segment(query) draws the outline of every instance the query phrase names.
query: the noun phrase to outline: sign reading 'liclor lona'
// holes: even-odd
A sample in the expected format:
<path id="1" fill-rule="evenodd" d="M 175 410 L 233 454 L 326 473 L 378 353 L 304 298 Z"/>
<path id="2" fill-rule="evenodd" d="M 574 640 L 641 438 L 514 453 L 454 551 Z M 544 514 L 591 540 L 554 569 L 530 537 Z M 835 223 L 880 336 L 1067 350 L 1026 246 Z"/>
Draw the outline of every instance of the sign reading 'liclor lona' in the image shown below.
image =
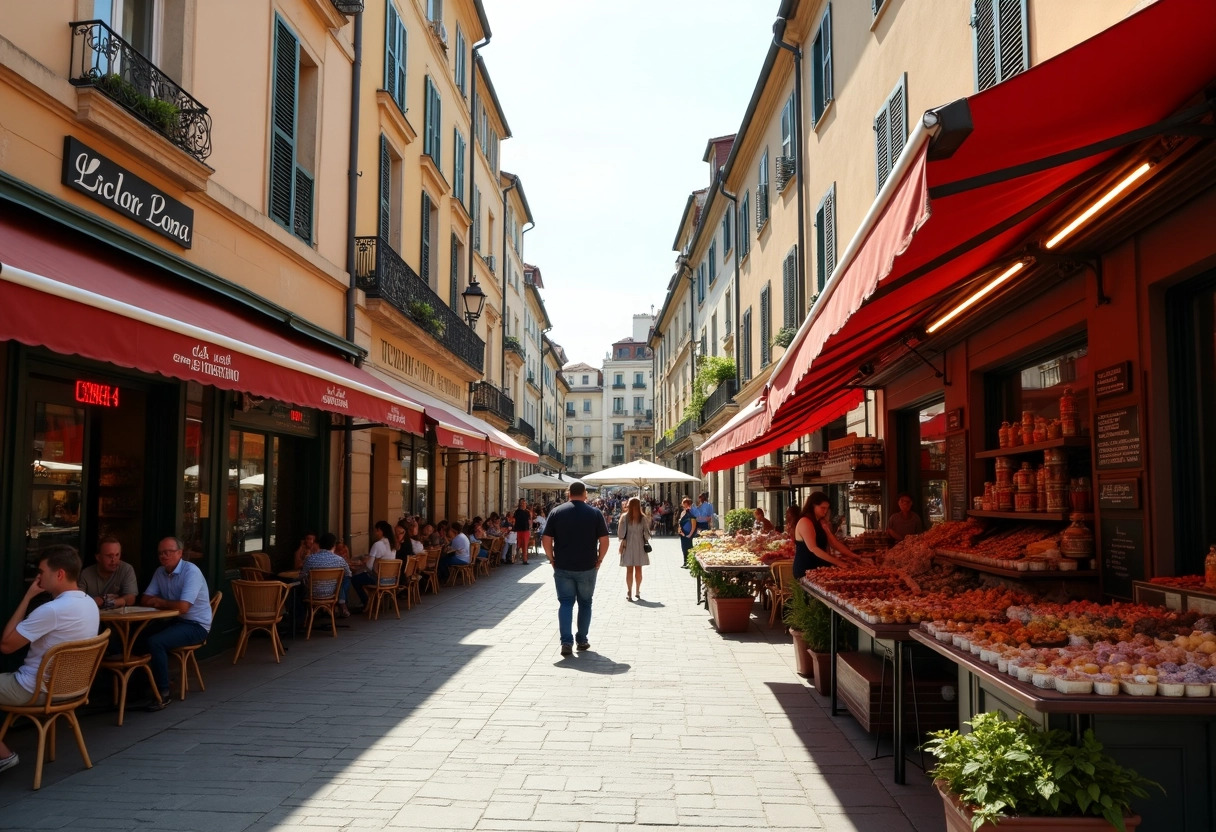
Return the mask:
<path id="1" fill-rule="evenodd" d="M 192 246 L 193 210 L 182 203 L 166 195 L 151 184 L 116 164 L 71 136 L 65 136 L 62 179 L 64 184 L 170 239 L 185 249 Z"/>

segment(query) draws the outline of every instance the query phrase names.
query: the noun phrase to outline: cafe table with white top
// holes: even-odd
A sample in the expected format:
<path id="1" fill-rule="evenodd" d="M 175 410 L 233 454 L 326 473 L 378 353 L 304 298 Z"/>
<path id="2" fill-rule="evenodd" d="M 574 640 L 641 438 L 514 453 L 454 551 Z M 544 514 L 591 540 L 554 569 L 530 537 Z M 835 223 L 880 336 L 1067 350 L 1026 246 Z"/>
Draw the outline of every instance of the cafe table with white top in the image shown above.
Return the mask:
<path id="1" fill-rule="evenodd" d="M 123 606 L 99 611 L 101 623 L 111 626 L 120 639 L 122 646 L 121 658 L 116 658 L 111 655 L 102 660 L 101 667 L 114 672 L 114 698 L 118 706 L 118 726 L 123 724 L 128 686 L 131 675 L 139 668 L 145 668 L 154 697 L 160 703 L 161 697 L 150 667 L 150 654 L 131 656 L 135 642 L 150 621 L 179 617 L 181 613 L 175 609 L 157 609 L 145 606 Z"/>

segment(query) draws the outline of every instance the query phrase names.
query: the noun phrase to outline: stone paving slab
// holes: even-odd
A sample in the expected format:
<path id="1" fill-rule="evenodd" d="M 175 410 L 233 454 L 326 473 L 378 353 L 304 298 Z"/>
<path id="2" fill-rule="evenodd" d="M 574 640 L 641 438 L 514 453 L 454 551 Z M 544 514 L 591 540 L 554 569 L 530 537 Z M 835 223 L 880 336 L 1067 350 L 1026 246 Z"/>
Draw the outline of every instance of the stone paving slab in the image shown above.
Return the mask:
<path id="1" fill-rule="evenodd" d="M 446 589 L 396 618 L 370 622 L 355 616 L 337 635 L 287 641 L 288 655 L 277 665 L 261 640 L 235 668 L 228 653 L 202 662 L 208 688 L 156 714 L 130 713 L 121 729 L 104 709 L 81 719 L 95 768 L 85 771 L 69 738 L 60 731 L 59 760 L 46 766 L 42 791 L 30 792 L 33 731 L 10 734 L 23 763 L 0 776 L 0 829 L 39 829 L 239 832 L 420 829 L 579 832 L 630 830 L 816 829 L 867 832 L 938 832 L 943 826 L 940 804 L 920 771 L 909 765 L 907 787 L 891 784 L 891 760 L 872 760 L 873 742 L 848 716 L 830 718 L 824 700 L 793 672 L 793 650 L 781 629 L 770 629 L 758 604 L 749 633 L 721 637 L 693 596 L 693 582 L 680 567 L 678 541 L 658 537 L 643 587 L 644 603 L 624 600 L 623 573 L 609 558 L 597 585 L 590 650 L 563 660 L 558 651 L 551 571 L 544 559 L 498 569 L 469 588 Z"/>

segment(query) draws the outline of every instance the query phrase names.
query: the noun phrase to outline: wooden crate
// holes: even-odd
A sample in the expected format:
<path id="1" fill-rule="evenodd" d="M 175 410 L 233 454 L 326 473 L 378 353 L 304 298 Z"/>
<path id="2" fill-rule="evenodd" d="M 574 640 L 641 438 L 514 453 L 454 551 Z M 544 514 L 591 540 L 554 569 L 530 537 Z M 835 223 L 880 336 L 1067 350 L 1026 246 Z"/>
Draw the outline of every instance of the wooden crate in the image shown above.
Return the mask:
<path id="1" fill-rule="evenodd" d="M 883 673 L 884 659 L 869 652 L 843 652 L 838 655 L 837 670 L 837 689 L 839 699 L 867 732 L 890 734 L 893 729 L 893 664 L 887 663 L 885 679 Z M 915 714 L 919 714 L 919 726 L 922 733 L 958 726 L 957 701 L 946 701 L 942 693 L 943 687 L 957 688 L 957 678 L 944 676 L 935 668 L 916 666 L 916 707 L 913 711 L 911 675 L 905 662 L 905 729 L 910 732 L 916 729 Z"/>

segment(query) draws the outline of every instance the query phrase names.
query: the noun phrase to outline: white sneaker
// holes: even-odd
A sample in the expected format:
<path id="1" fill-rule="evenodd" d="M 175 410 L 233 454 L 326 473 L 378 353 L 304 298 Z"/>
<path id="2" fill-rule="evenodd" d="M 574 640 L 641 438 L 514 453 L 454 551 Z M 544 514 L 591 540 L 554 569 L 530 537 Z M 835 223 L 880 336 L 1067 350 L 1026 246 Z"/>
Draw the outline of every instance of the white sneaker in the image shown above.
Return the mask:
<path id="1" fill-rule="evenodd" d="M 4 771 L 15 766 L 19 763 L 19 758 L 16 752 L 14 752 L 5 758 L 0 758 L 0 772 Z"/>

